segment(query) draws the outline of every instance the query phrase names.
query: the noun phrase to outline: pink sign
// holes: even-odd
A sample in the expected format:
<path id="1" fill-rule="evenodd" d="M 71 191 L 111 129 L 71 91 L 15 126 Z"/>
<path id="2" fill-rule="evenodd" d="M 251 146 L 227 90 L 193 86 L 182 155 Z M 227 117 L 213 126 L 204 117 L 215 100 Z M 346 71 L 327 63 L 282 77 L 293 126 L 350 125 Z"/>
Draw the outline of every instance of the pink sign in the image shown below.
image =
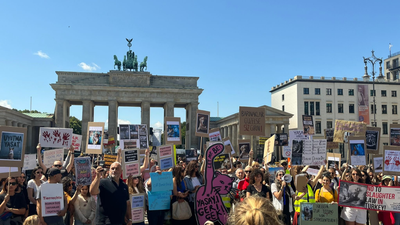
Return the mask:
<path id="1" fill-rule="evenodd" d="M 61 210 L 61 206 L 59 201 L 55 201 L 57 202 L 47 202 L 43 203 L 45 204 L 45 213 L 48 214 L 56 214 Z"/>
<path id="2" fill-rule="evenodd" d="M 171 156 L 172 156 L 172 146 L 163 146 L 159 148 L 160 153 L 160 157 Z"/>
<path id="3" fill-rule="evenodd" d="M 135 176 L 139 174 L 139 163 L 131 163 L 133 164 L 129 164 L 125 165 L 126 177 L 131 176 L 129 175 Z"/>
<path id="4" fill-rule="evenodd" d="M 141 208 L 135 208 L 133 209 L 132 210 L 132 222 L 140 222 L 144 221 L 143 214 L 144 216 L 144 212 L 143 210 L 145 209 Z"/>
<path id="5" fill-rule="evenodd" d="M 74 134 L 72 136 L 72 146 L 74 147 L 74 151 L 80 152 L 80 150 L 82 139 L 82 135 L 78 135 Z"/>

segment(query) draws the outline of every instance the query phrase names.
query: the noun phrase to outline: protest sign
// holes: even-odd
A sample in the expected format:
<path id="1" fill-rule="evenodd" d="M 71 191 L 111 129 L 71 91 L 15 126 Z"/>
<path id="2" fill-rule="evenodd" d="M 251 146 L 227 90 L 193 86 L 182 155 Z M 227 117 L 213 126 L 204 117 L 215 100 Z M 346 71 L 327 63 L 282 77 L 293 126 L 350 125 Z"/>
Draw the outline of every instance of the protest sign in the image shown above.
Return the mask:
<path id="1" fill-rule="evenodd" d="M 290 146 L 283 146 L 282 153 L 282 157 L 285 158 L 292 158 L 292 150 Z"/>
<path id="2" fill-rule="evenodd" d="M 209 133 L 210 117 L 210 113 L 209 111 L 197 110 L 196 115 L 196 123 L 195 136 L 205 137 L 209 137 Z"/>
<path id="3" fill-rule="evenodd" d="M 173 146 L 171 145 L 164 145 L 162 146 L 157 146 L 158 161 L 160 166 L 160 169 L 163 170 L 171 168 L 175 165 L 174 158 Z"/>
<path id="4" fill-rule="evenodd" d="M 268 163 L 270 162 L 272 158 L 272 154 L 274 153 L 275 147 L 275 135 L 272 135 L 266 142 L 265 140 L 264 149 L 263 158 L 266 163 Z"/>
<path id="5" fill-rule="evenodd" d="M 308 115 L 302 115 L 303 129 L 305 135 L 314 135 L 314 129 L 313 120 L 312 116 Z"/>
<path id="6" fill-rule="evenodd" d="M 400 146 L 400 125 L 398 124 L 391 124 L 390 127 L 390 145 L 396 146 Z"/>
<path id="7" fill-rule="evenodd" d="M 76 179 L 76 184 L 79 185 L 90 185 L 92 181 L 91 165 L 91 161 L 90 157 L 77 157 L 79 158 L 74 158 L 74 162 Z"/>
<path id="8" fill-rule="evenodd" d="M 379 211 L 383 211 L 400 212 L 400 203 L 398 200 L 400 197 L 400 188 L 393 186 L 386 186 L 372 185 L 361 183 L 356 183 L 340 180 L 339 199 L 338 204 L 341 206 L 364 209 Z"/>
<path id="9" fill-rule="evenodd" d="M 383 158 L 382 154 L 377 154 L 372 157 L 373 164 L 373 168 L 375 173 L 379 173 L 383 172 L 383 168 L 384 164 L 383 162 Z"/>
<path id="10" fill-rule="evenodd" d="M 233 147 L 229 138 L 230 137 L 227 137 L 222 140 L 224 142 L 225 152 L 226 153 L 230 153 L 232 155 L 236 154 L 235 153 L 235 151 Z"/>
<path id="11" fill-rule="evenodd" d="M 104 127 L 104 123 L 102 122 L 88 122 L 87 138 L 86 145 L 86 153 L 95 154 L 102 154 L 103 139 Z"/>
<path id="12" fill-rule="evenodd" d="M 239 135 L 246 135 L 265 136 L 265 108 L 259 107 L 239 107 Z"/>
<path id="13" fill-rule="evenodd" d="M 185 154 L 186 162 L 189 163 L 190 161 L 197 160 L 198 154 L 197 156 L 197 151 L 195 149 L 191 149 L 189 150 L 185 150 Z"/>
<path id="14" fill-rule="evenodd" d="M 350 160 L 350 164 L 355 165 L 366 165 L 367 163 L 365 151 L 365 137 L 356 137 L 350 136 L 348 137 L 349 145 L 348 143 L 349 148 Z"/>
<path id="15" fill-rule="evenodd" d="M 0 126 L 0 134 L 1 132 L 0 141 L 0 162 L 1 166 L 23 167 L 24 163 L 24 157 L 26 140 L 27 128 L 17 127 L 12 127 Z"/>
<path id="16" fill-rule="evenodd" d="M 259 137 L 259 145 L 265 146 L 263 145 L 265 145 L 265 141 L 266 141 L 270 138 L 268 137 Z M 272 133 L 271 137 L 273 135 Z"/>
<path id="17" fill-rule="evenodd" d="M 307 188 L 307 174 L 301 173 L 302 174 L 297 174 L 295 177 L 294 183 L 295 183 L 296 190 L 301 191 L 302 191 Z"/>
<path id="18" fill-rule="evenodd" d="M 379 154 L 379 142 L 380 138 L 381 128 L 377 127 L 367 127 L 366 134 L 366 152 L 369 154 Z"/>
<path id="19" fill-rule="evenodd" d="M 72 134 L 72 146 L 74 147 L 74 151 L 76 152 L 80 152 L 81 150 L 82 135 Z"/>
<path id="20" fill-rule="evenodd" d="M 335 168 L 335 164 L 337 169 L 338 168 L 339 169 L 341 165 L 341 154 L 339 153 L 327 153 L 327 166 L 328 170 L 330 168 Z"/>
<path id="21" fill-rule="evenodd" d="M 270 180 L 270 184 L 274 183 L 276 177 L 276 173 L 280 170 L 284 170 L 284 168 L 282 167 L 269 167 L 268 170 L 269 174 L 270 174 L 269 178 Z"/>
<path id="22" fill-rule="evenodd" d="M 131 213 L 132 211 L 132 223 L 139 223 L 144 221 L 144 208 L 132 208 Z"/>
<path id="23" fill-rule="evenodd" d="M 148 140 L 148 132 L 147 125 L 145 124 L 120 124 L 119 127 L 120 136 L 120 140 L 124 140 L 124 144 L 127 145 L 128 143 L 132 145 L 134 145 L 135 142 L 137 147 L 138 148 L 142 149 L 146 149 L 149 147 Z M 129 140 L 130 142 L 126 141 Z"/>
<path id="24" fill-rule="evenodd" d="M 52 167 L 54 161 L 59 161 L 63 162 L 64 156 L 64 149 L 55 149 L 51 150 L 48 150 L 44 151 L 43 160 L 43 164 L 48 168 Z"/>
<path id="25" fill-rule="evenodd" d="M 169 191 L 173 190 L 173 179 L 172 172 L 162 172 L 161 174 L 157 173 L 150 173 L 152 189 L 151 191 L 154 192 Z"/>
<path id="26" fill-rule="evenodd" d="M 139 149 L 125 149 L 121 151 L 122 162 L 123 174 L 123 178 L 126 179 L 131 175 L 133 177 L 140 176 L 140 154 Z"/>
<path id="27" fill-rule="evenodd" d="M 251 149 L 250 144 L 250 140 L 238 140 L 239 156 L 239 160 L 242 161 L 248 161 L 249 159 L 249 153 Z"/>
<path id="28" fill-rule="evenodd" d="M 169 210 L 170 208 L 171 202 L 170 198 L 171 194 L 171 191 L 161 191 L 157 192 L 149 191 L 148 194 L 148 201 L 149 209 L 150 211 L 159 210 Z"/>
<path id="29" fill-rule="evenodd" d="M 144 214 L 145 198 L 145 194 L 136 194 L 131 196 L 131 200 L 132 216 L 132 223 L 136 223 L 143 222 L 144 220 Z"/>
<path id="30" fill-rule="evenodd" d="M 165 143 L 168 144 L 179 145 L 182 143 L 181 140 L 181 127 L 180 118 L 178 117 L 165 117 L 164 121 L 165 121 L 166 132 L 165 133 Z"/>
<path id="31" fill-rule="evenodd" d="M 138 141 L 136 140 L 120 140 L 120 146 L 121 150 L 128 149 L 132 149 L 139 148 L 138 143 Z"/>
<path id="32" fill-rule="evenodd" d="M 312 139 L 312 136 L 304 134 L 304 131 L 302 130 L 290 130 L 289 133 L 289 146 L 293 147 L 293 140 L 297 140 L 297 141 L 301 140 L 305 140 Z"/>
<path id="33" fill-rule="evenodd" d="M 386 175 L 395 175 L 399 176 L 400 174 L 400 147 L 394 146 L 384 146 L 383 153 L 383 174 Z"/>
<path id="34" fill-rule="evenodd" d="M 336 120 L 335 122 L 334 137 L 333 141 L 342 143 L 344 142 L 344 138 L 345 132 L 351 133 L 351 136 L 365 138 L 365 134 L 367 129 L 367 127 L 365 123 L 359 122 L 340 120 Z"/>
<path id="35" fill-rule="evenodd" d="M 214 142 L 218 142 L 222 141 L 222 138 L 220 133 L 220 129 L 218 128 L 214 128 L 210 130 L 209 133 L 209 140 L 213 142 L 216 141 Z"/>
<path id="36" fill-rule="evenodd" d="M 214 162 L 214 167 L 216 170 L 221 169 L 223 168 L 228 170 L 232 168 L 232 164 L 230 159 L 230 155 L 225 153 L 223 154 L 221 154 L 215 157 Z"/>
<path id="37" fill-rule="evenodd" d="M 41 192 L 41 209 L 42 217 L 57 216 L 58 212 L 64 209 L 64 195 L 63 188 L 62 184 L 44 183 L 40 186 Z"/>
<path id="38" fill-rule="evenodd" d="M 276 134 L 271 134 L 271 136 L 275 135 L 275 146 L 288 146 L 288 135 L 285 133 L 280 133 L 282 134 L 274 133 Z"/>
<path id="39" fill-rule="evenodd" d="M 6 178 L 10 176 L 13 177 L 17 177 L 21 175 L 21 172 L 19 167 L 0 167 L 0 179 L 2 178 Z"/>
<path id="40" fill-rule="evenodd" d="M 314 140 L 305 140 L 304 139 L 303 144 L 302 165 L 317 166 L 325 165 L 326 157 L 326 143 L 327 145 L 326 139 L 316 139 Z"/>
<path id="41" fill-rule="evenodd" d="M 69 148 L 72 142 L 72 139 L 73 129 L 69 128 L 40 127 L 39 139 L 39 143 L 40 143 L 42 147 L 59 148 Z"/>
<path id="42" fill-rule="evenodd" d="M 36 166 L 37 162 L 36 164 L 36 154 L 25 154 L 24 159 L 24 165 L 22 169 L 24 171 L 29 170 L 33 170 Z"/>
<path id="43" fill-rule="evenodd" d="M 110 168 L 111 164 L 115 162 L 116 162 L 117 155 L 104 154 L 104 167 L 106 168 Z"/>
<path id="44" fill-rule="evenodd" d="M 319 172 L 319 170 L 318 169 L 314 169 L 310 167 L 307 169 L 307 173 L 310 175 L 312 175 L 317 176 Z"/>
<path id="45" fill-rule="evenodd" d="M 334 133 L 334 129 L 332 128 L 328 128 L 330 129 L 325 129 L 324 131 L 325 139 L 327 139 L 327 149 L 337 149 L 339 148 L 339 144 L 337 142 L 333 142 Z"/>
<path id="46" fill-rule="evenodd" d="M 338 206 L 336 204 L 322 203 L 313 203 L 301 202 L 300 205 L 300 214 L 299 218 L 300 222 L 301 225 L 318 225 L 322 224 L 327 225 L 335 225 L 339 224 L 338 210 Z"/>

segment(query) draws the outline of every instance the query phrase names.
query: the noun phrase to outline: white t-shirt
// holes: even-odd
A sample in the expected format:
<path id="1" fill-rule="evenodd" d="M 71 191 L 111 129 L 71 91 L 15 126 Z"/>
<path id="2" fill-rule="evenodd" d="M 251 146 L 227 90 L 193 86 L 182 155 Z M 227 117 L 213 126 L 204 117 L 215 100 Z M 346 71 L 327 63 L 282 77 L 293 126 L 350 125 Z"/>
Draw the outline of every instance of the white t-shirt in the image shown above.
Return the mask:
<path id="1" fill-rule="evenodd" d="M 39 186 L 37 186 L 35 181 L 33 180 L 35 179 L 30 179 L 32 180 L 29 180 L 27 184 L 27 188 L 32 188 L 33 190 L 33 196 L 36 200 L 37 193 L 37 189 L 38 191 Z M 41 184 L 42 184 L 45 182 L 42 180 L 40 180 Z M 33 204 L 31 201 L 30 204 Z"/>
<path id="2" fill-rule="evenodd" d="M 271 190 L 273 198 L 273 204 L 276 210 L 280 210 L 283 211 L 283 197 L 279 200 L 275 197 L 274 193 L 278 191 L 277 188 L 277 186 L 274 182 L 271 186 Z M 291 195 L 289 198 L 289 212 L 292 212 L 293 210 L 292 202 L 292 198 L 290 197 L 296 194 L 290 186 L 286 186 L 290 188 L 290 195 Z"/>
<path id="3" fill-rule="evenodd" d="M 201 184 L 198 178 L 196 177 L 192 177 L 191 180 L 192 178 L 192 183 L 194 189 L 196 186 L 200 186 Z"/>

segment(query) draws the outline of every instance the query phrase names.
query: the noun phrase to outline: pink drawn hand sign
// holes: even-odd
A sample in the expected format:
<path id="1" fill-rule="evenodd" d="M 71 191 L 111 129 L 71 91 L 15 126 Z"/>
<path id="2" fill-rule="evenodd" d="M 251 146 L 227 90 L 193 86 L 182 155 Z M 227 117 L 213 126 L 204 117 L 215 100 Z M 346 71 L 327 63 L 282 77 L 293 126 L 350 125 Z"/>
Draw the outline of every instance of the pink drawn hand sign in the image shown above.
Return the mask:
<path id="1" fill-rule="evenodd" d="M 72 138 L 72 129 L 68 128 L 53 128 L 41 127 L 40 129 L 40 133 L 39 142 L 42 146 L 43 147 L 56 147 L 56 148 L 60 147 L 65 148 L 70 147 Z"/>

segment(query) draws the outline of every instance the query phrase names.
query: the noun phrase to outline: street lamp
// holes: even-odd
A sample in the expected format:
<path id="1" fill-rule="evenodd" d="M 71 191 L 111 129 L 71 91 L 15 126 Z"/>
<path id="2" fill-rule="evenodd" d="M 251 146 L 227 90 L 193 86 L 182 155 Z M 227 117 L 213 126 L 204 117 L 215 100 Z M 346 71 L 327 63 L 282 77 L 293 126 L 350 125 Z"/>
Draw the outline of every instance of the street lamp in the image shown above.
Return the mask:
<path id="1" fill-rule="evenodd" d="M 379 70 L 380 72 L 378 78 L 377 76 L 378 81 L 383 81 L 384 78 L 382 74 L 382 58 L 378 58 L 374 55 L 374 51 L 372 49 L 372 56 L 367 58 L 363 57 L 365 65 L 365 73 L 363 77 L 364 81 L 369 81 L 370 77 L 370 76 L 368 73 L 367 63 L 369 62 L 372 66 L 372 70 L 373 86 L 373 113 L 374 117 L 373 124 L 371 124 L 375 127 L 377 126 L 376 119 L 376 105 L 375 98 L 376 94 L 375 87 L 375 72 L 374 67 L 376 62 L 379 62 Z"/>

